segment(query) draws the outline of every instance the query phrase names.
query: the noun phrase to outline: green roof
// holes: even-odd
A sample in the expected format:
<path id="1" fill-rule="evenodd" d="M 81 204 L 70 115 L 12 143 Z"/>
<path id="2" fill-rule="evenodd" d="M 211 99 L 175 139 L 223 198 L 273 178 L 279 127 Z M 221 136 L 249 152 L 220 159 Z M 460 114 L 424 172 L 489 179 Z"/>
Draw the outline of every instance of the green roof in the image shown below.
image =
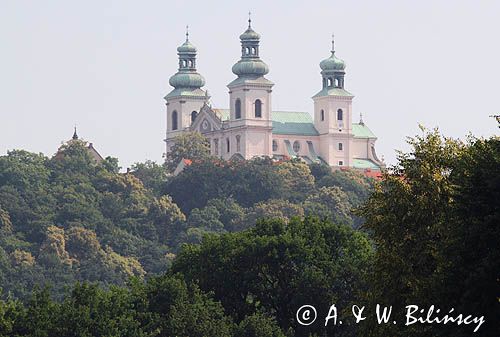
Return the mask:
<path id="1" fill-rule="evenodd" d="M 206 92 L 201 89 L 197 88 L 177 88 L 175 89 L 174 89 L 164 97 L 164 99 L 171 98 L 169 97 L 187 96 L 192 97 L 194 96 L 198 97 L 202 97 L 206 96 Z"/>
<path id="2" fill-rule="evenodd" d="M 276 111 L 272 111 L 272 117 L 273 133 L 276 134 L 297 135 L 314 136 L 318 135 L 318 133 L 314 126 L 312 118 L 310 114 L 306 112 L 277 111 Z M 220 109 L 214 108 L 213 110 L 217 116 L 218 115 L 221 120 L 229 120 L 229 109 Z"/>
<path id="3" fill-rule="evenodd" d="M 352 126 L 352 131 L 354 135 L 355 138 L 377 138 L 369 128 L 364 124 L 357 123 L 353 123 Z"/>
<path id="4" fill-rule="evenodd" d="M 357 158 L 353 159 L 353 166 L 354 168 L 363 169 L 371 169 L 380 170 L 380 167 L 373 162 L 373 161 L 366 159 L 355 159 Z"/>
<path id="5" fill-rule="evenodd" d="M 312 118 L 310 114 L 306 112 L 273 111 L 272 116 L 273 134 L 299 135 L 314 136 L 318 135 L 318 131 L 315 129 Z"/>
<path id="6" fill-rule="evenodd" d="M 323 89 L 315 95 L 312 97 L 331 96 L 339 96 L 350 97 L 354 97 L 353 95 L 344 89 L 340 88 L 335 88 L 329 87 Z"/>
<path id="7" fill-rule="evenodd" d="M 314 125 L 312 117 L 309 113 L 305 112 L 281 111 L 273 111 L 272 116 L 273 134 L 293 135 L 316 136 L 319 134 Z M 365 124 L 353 123 L 352 126 L 352 131 L 355 138 L 377 138 L 369 128 Z M 229 109 L 220 109 L 214 108 L 213 110 L 220 119 L 224 121 L 229 119 L 230 112 Z"/>

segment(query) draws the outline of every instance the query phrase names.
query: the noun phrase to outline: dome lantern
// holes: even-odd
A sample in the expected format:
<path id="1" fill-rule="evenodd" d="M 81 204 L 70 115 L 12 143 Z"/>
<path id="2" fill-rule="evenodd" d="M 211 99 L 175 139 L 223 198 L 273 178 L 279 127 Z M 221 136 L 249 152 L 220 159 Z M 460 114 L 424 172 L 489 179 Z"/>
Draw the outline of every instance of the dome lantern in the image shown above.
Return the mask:
<path id="1" fill-rule="evenodd" d="M 260 35 L 252 29 L 250 14 L 249 12 L 248 26 L 247 30 L 240 35 L 241 47 L 242 54 L 241 58 L 232 68 L 233 73 L 239 77 L 257 78 L 266 75 L 269 71 L 268 66 L 259 58 L 259 51 Z"/>
<path id="2" fill-rule="evenodd" d="M 186 39 L 184 43 L 177 48 L 179 59 L 179 65 L 178 72 L 169 79 L 169 84 L 175 88 L 198 89 L 205 85 L 205 80 L 196 70 L 196 61 L 197 49 L 189 40 L 189 36 L 188 25 L 186 28 Z"/>

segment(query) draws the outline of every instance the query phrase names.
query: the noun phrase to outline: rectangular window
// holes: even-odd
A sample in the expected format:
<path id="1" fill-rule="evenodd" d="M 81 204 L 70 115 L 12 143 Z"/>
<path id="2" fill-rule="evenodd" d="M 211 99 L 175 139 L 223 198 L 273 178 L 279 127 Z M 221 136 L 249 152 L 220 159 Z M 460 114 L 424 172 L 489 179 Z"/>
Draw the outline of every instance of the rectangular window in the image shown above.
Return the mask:
<path id="1" fill-rule="evenodd" d="M 214 151 L 215 155 L 218 155 L 219 153 L 219 143 L 217 138 L 215 139 L 214 140 Z"/>
<path id="2" fill-rule="evenodd" d="M 338 149 L 339 151 L 343 151 L 343 143 L 338 143 Z"/>
<path id="3" fill-rule="evenodd" d="M 339 166 L 343 166 L 343 161 L 339 161 L 338 164 Z"/>

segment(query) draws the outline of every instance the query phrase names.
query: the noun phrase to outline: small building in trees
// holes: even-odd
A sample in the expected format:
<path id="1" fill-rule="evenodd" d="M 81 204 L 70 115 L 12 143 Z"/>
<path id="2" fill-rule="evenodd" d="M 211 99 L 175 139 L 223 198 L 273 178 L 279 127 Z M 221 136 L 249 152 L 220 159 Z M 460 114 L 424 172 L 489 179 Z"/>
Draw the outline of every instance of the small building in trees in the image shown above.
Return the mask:
<path id="1" fill-rule="evenodd" d="M 93 143 L 87 142 L 79 138 L 76 127 L 75 126 L 73 135 L 70 140 L 67 141 L 66 144 L 69 144 L 73 142 L 82 142 L 85 146 L 87 149 L 88 153 L 93 160 L 97 163 L 101 163 L 104 159 L 96 149 L 94 148 Z M 62 147 L 62 145 L 55 154 L 55 158 L 60 158 L 63 156 Z"/>

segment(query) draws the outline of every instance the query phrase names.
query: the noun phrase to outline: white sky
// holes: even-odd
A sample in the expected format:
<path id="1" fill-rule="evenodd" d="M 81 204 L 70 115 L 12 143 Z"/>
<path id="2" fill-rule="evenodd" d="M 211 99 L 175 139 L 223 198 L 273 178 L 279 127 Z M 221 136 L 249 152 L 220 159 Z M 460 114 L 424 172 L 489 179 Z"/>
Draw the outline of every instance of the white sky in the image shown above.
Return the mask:
<path id="1" fill-rule="evenodd" d="M 261 57 L 270 67 L 268 78 L 276 84 L 273 91 L 273 110 L 313 111 L 312 97 L 321 87 L 319 62 L 329 56 L 331 34 L 335 32 L 337 56 L 347 61 L 346 89 L 354 94 L 354 119 L 362 112 L 366 123 L 378 137 L 377 152 L 392 164 L 395 159 L 395 149 L 406 149 L 405 137 L 419 133 L 418 123 L 431 127 L 438 126 L 447 136 L 463 138 L 468 132 L 487 137 L 498 133 L 496 122 L 487 116 L 500 112 L 500 1 L 368 1 L 248 1 L 244 3 L 232 1 L 50 1 L 0 0 L 0 155 L 11 149 L 23 149 L 52 155 L 61 143 L 71 137 L 75 122 L 82 138 L 92 142 L 102 155 L 118 157 L 123 168 L 148 158 L 160 162 L 164 150 L 165 114 L 164 95 L 171 90 L 167 79 L 177 71 L 176 48 L 183 42 L 186 23 L 190 25 L 190 40 L 198 47 L 198 71 L 204 76 L 215 107 L 228 108 L 228 83 L 235 78 L 230 69 L 240 56 L 239 35 L 246 29 L 247 11 L 252 10 L 253 28 L 261 34 Z"/>

